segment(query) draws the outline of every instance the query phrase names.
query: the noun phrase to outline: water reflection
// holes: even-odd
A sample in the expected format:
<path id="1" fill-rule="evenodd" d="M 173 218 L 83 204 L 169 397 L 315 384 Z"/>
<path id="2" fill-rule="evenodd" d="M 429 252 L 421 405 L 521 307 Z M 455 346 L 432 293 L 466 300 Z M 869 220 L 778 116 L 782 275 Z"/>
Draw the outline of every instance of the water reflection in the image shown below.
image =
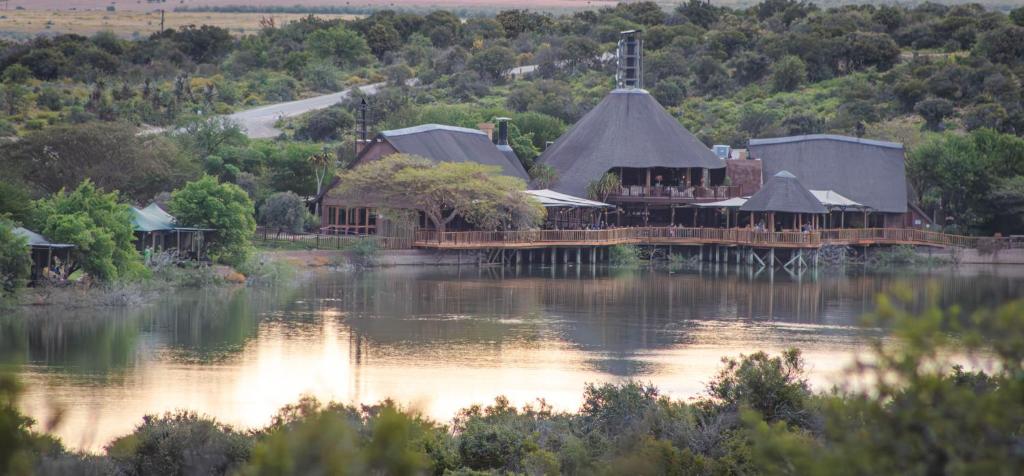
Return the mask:
<path id="1" fill-rule="evenodd" d="M 25 411 L 44 421 L 56 405 L 67 412 L 60 434 L 68 445 L 97 449 L 114 436 L 130 431 L 143 414 L 188 408 L 214 415 L 223 421 L 242 426 L 262 426 L 276 409 L 303 394 L 352 402 L 372 402 L 389 397 L 418 407 L 445 421 L 459 408 L 503 394 L 519 404 L 541 396 L 564 410 L 577 407 L 583 383 L 636 378 L 652 382 L 673 395 L 684 397 L 699 393 L 723 356 L 796 346 L 805 350 L 816 383 L 825 384 L 878 330 L 857 328 L 858 317 L 871 308 L 875 294 L 896 285 L 911 286 L 920 302 L 935 298 L 967 308 L 998 303 L 1024 294 L 1024 273 L 1015 269 L 964 268 L 920 274 L 784 274 L 752 276 L 746 269 L 696 272 L 561 267 L 530 269 L 395 269 L 353 274 L 325 274 L 301 283 L 271 288 L 196 290 L 177 293 L 142 309 L 105 309 L 70 312 L 41 308 L 0 319 L 0 364 L 16 367 L 29 386 Z"/>

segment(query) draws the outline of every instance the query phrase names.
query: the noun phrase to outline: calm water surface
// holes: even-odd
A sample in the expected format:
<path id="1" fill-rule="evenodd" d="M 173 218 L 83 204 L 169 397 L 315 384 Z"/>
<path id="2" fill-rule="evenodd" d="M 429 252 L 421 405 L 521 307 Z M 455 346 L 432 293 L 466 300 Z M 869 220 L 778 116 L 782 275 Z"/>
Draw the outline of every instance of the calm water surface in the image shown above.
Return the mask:
<path id="1" fill-rule="evenodd" d="M 275 287 L 183 291 L 141 308 L 63 311 L 39 308 L 0 318 L 0 369 L 15 369 L 27 386 L 23 409 L 42 422 L 58 411 L 64 412 L 57 432 L 68 446 L 98 451 L 113 438 L 131 431 L 144 415 L 188 408 L 240 427 L 264 426 L 277 409 L 305 394 L 352 403 L 372 403 L 389 397 L 447 422 L 458 409 L 503 395 L 519 405 L 543 397 L 557 409 L 576 410 L 586 382 L 649 381 L 676 398 L 697 396 L 720 366 L 720 357 L 796 346 L 804 351 L 813 383 L 821 387 L 842 381 L 842 369 L 882 331 L 858 326 L 860 315 L 871 310 L 875 294 L 896 285 L 909 286 L 924 300 L 934 298 L 972 308 L 1024 295 L 1024 269 L 1011 267 L 943 269 L 912 274 L 809 273 L 797 278 L 784 273 L 752 277 L 745 271 L 678 272 L 572 268 L 516 270 L 400 268 L 358 273 L 321 273 L 310 279 Z"/>

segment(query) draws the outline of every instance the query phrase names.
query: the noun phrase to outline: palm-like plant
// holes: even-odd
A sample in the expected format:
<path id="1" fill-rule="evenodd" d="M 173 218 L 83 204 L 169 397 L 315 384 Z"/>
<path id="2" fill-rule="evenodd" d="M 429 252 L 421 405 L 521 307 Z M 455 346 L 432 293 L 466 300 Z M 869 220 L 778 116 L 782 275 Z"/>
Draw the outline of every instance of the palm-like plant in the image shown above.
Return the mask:
<path id="1" fill-rule="evenodd" d="M 329 153 L 325 148 L 321 153 L 313 154 L 307 159 L 308 163 L 312 166 L 317 185 L 317 196 L 319 196 L 322 190 L 322 185 L 327 173 L 328 168 L 331 162 L 331 158 Z M 315 206 L 315 213 L 319 215 L 319 202 L 317 202 Z"/>
<path id="2" fill-rule="evenodd" d="M 622 183 L 620 177 L 616 174 L 612 172 L 607 172 L 598 179 L 591 181 L 586 188 L 588 198 L 593 200 L 606 201 L 608 196 L 620 190 Z"/>

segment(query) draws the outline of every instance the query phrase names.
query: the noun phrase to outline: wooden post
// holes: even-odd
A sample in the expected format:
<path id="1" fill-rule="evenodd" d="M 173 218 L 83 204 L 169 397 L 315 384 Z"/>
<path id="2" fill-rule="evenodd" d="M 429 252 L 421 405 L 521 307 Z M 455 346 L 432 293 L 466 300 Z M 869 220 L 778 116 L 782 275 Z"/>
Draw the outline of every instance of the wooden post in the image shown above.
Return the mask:
<path id="1" fill-rule="evenodd" d="M 578 267 L 581 263 L 582 257 L 581 259 L 582 249 L 578 247 L 576 249 L 576 264 Z"/>

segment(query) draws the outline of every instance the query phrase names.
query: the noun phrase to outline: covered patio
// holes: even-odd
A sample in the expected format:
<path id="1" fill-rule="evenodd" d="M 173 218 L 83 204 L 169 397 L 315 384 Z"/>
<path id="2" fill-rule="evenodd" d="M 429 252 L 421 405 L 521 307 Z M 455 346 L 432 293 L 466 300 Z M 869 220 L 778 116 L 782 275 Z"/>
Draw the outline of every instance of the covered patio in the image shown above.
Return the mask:
<path id="1" fill-rule="evenodd" d="M 547 189 L 523 191 L 544 205 L 547 212 L 547 217 L 544 227 L 550 229 L 588 229 L 604 227 L 607 223 L 607 210 L 616 208 L 614 206 L 603 202 L 576 197 Z"/>
<path id="2" fill-rule="evenodd" d="M 21 227 L 16 227 L 13 231 L 15 235 L 25 238 L 30 248 L 32 267 L 30 277 L 30 284 L 37 283 L 44 280 L 55 281 L 64 281 L 72 270 L 71 266 L 72 262 L 71 253 L 76 245 L 52 242 L 44 236 Z"/>

